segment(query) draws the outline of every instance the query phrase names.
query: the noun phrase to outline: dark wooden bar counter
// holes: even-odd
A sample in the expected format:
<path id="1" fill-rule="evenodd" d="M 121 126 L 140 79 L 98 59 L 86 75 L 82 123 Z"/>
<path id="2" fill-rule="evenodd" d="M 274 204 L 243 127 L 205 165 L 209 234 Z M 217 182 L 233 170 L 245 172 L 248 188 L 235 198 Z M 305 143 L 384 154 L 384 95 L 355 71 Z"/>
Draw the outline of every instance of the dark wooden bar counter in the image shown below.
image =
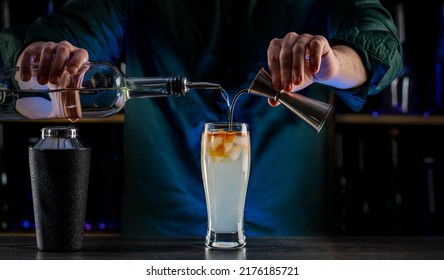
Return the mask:
<path id="1" fill-rule="evenodd" d="M 204 247 L 204 237 L 165 238 L 125 239 L 118 235 L 85 235 L 84 249 L 74 252 L 42 252 L 37 249 L 35 235 L 0 235 L 0 260 L 31 260 L 35 259 L 64 260 L 168 260 L 258 260 L 392 260 L 444 260 L 444 237 L 306 237 L 253 237 L 247 238 L 247 244 L 243 249 L 223 250 L 208 249 Z"/>

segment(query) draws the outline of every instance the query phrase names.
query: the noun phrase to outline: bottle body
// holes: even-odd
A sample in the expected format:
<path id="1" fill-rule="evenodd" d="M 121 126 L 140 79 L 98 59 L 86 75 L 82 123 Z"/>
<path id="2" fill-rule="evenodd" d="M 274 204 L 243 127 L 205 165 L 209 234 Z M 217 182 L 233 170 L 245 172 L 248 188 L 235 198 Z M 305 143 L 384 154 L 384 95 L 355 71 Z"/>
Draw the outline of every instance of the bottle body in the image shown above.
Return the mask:
<path id="1" fill-rule="evenodd" d="M 41 86 L 36 80 L 37 69 L 33 69 L 32 80 L 23 82 L 20 78 L 19 68 L 2 69 L 0 73 L 0 120 L 29 119 L 55 119 L 60 118 L 75 121 L 81 118 L 101 118 L 113 115 L 120 111 L 128 99 L 135 98 L 170 96 L 185 96 L 190 88 L 194 87 L 207 88 L 220 88 L 218 84 L 200 83 L 189 83 L 185 77 L 153 77 L 127 78 L 117 67 L 105 62 L 94 62 L 85 64 L 74 76 L 65 71 L 58 85 L 49 83 Z"/>
<path id="2" fill-rule="evenodd" d="M 33 69 L 33 74 L 30 81 L 25 81 L 21 80 L 18 68 L 4 69 L 0 75 L 0 119 L 56 119 L 63 118 L 75 121 L 81 118 L 94 118 L 111 116 L 122 109 L 127 98 L 127 90 L 124 78 L 117 68 L 107 64 L 87 64 L 75 75 L 71 75 L 65 71 L 58 85 L 52 84 L 40 85 L 36 80 L 36 74 L 39 69 Z"/>

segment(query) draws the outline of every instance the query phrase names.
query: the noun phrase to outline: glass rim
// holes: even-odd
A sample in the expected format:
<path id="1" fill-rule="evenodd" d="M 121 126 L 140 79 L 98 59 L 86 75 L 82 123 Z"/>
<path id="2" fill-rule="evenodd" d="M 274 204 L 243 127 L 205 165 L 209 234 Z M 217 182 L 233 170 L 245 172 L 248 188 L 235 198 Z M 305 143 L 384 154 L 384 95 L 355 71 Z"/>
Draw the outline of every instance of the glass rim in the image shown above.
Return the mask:
<path id="1" fill-rule="evenodd" d="M 232 130 L 240 132 L 247 132 L 250 130 L 249 125 L 248 123 L 240 122 L 232 122 L 234 123 L 226 122 L 207 122 L 202 126 L 202 130 L 203 132 L 208 131 L 206 132 L 213 131 L 222 130 L 226 131 L 230 131 Z"/>
<path id="2" fill-rule="evenodd" d="M 206 122 L 205 121 L 204 126 L 209 125 L 225 126 L 232 125 L 232 126 L 247 125 L 248 127 L 249 123 L 243 122 Z"/>

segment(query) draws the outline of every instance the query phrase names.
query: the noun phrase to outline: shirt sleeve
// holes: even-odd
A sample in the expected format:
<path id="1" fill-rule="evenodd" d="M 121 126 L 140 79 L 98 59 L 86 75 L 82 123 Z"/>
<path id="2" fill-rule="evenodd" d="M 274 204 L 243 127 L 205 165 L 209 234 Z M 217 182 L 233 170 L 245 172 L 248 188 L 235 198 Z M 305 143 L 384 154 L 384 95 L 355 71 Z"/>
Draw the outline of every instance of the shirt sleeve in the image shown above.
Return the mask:
<path id="1" fill-rule="evenodd" d="M 23 41 L 26 35 L 27 30 L 29 25 L 23 24 L 24 25 L 11 26 L 2 30 L 0 34 L 0 48 L 1 56 L 3 64 L 3 67 L 15 67 L 15 59 L 20 55 L 23 44 Z"/>
<path id="2" fill-rule="evenodd" d="M 391 83 L 399 74 L 402 69 L 402 54 L 401 45 L 398 39 L 396 26 L 389 12 L 377 0 L 354 1 L 350 0 L 346 0 L 339 4 L 332 1 L 332 12 L 329 18 L 329 40 L 331 45 L 340 44 L 348 45 L 355 49 L 362 58 L 369 77 L 367 83 L 357 88 L 346 90 L 338 89 L 334 89 L 339 98 L 352 109 L 357 112 L 361 110 L 368 96 L 378 93 Z"/>
<path id="3" fill-rule="evenodd" d="M 123 44 L 122 43 L 124 31 L 123 24 L 124 18 L 123 14 L 124 8 L 123 0 L 74 0 L 66 2 L 62 9 L 54 11 L 51 15 L 40 17 L 30 25 L 24 41 L 24 47 L 33 42 L 38 41 L 52 41 L 59 42 L 65 40 L 78 47 L 87 49 L 89 54 L 90 60 L 106 60 L 112 62 L 118 62 L 121 58 Z"/>

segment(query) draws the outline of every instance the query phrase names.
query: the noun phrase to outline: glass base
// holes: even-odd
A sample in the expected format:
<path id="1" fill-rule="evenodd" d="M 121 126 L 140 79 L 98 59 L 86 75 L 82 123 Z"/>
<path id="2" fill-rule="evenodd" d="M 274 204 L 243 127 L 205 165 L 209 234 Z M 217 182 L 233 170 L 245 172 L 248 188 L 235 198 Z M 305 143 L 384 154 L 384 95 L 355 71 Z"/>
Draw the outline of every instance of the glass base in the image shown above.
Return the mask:
<path id="1" fill-rule="evenodd" d="M 207 247 L 212 248 L 225 249 L 240 248 L 246 245 L 246 239 L 243 231 L 241 231 L 233 233 L 217 233 L 213 231 L 209 230 L 206 237 L 205 244 Z"/>

